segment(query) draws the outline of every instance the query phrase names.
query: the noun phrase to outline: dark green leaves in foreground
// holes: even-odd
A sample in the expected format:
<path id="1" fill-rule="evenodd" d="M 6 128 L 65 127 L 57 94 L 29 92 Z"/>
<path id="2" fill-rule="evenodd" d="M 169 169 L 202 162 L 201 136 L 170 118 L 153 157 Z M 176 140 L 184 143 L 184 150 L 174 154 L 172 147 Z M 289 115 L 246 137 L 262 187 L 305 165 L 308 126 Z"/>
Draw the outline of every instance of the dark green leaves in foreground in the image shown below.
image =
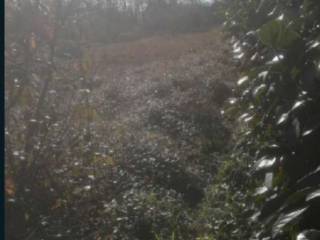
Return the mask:
<path id="1" fill-rule="evenodd" d="M 232 41 L 235 53 L 241 52 L 241 58 L 235 58 L 239 63 L 242 78 L 238 81 L 238 87 L 230 112 L 240 122 L 241 130 L 237 137 L 237 151 L 233 153 L 237 161 L 246 162 L 249 169 L 247 181 L 252 184 L 241 185 L 242 188 L 252 188 L 249 194 L 255 199 L 244 201 L 246 205 L 238 220 L 238 227 L 233 228 L 240 233 L 250 232 L 252 239 L 293 239 L 298 240 L 319 239 L 320 193 L 320 72 L 320 6 L 319 1 L 313 0 L 298 1 L 290 0 L 278 1 L 274 0 L 262 1 L 264 0 L 246 1 L 236 0 L 228 2 L 225 6 L 228 12 L 225 26 L 234 37 Z M 240 228 L 242 222 L 248 219 L 247 212 L 255 208 L 256 213 L 252 215 L 253 224 L 249 227 Z"/>
<path id="2" fill-rule="evenodd" d="M 263 43 L 269 47 L 276 49 L 285 49 L 289 47 L 298 39 L 299 39 L 299 34 L 293 30 L 292 31 L 291 27 L 285 24 L 284 21 L 278 20 L 271 20 L 265 24 L 261 27 L 259 33 L 259 37 L 262 43 Z"/>

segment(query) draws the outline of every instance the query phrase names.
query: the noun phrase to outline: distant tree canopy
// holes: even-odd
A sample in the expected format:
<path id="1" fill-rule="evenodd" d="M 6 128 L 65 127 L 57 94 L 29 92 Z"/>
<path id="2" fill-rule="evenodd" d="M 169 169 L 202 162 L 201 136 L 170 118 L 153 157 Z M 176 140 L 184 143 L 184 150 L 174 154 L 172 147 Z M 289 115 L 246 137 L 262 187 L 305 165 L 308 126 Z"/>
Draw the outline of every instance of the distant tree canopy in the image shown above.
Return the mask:
<path id="1" fill-rule="evenodd" d="M 170 33 L 205 30 L 218 21 L 214 16 L 211 5 L 202 3 L 198 1 L 157 0 L 148 0 L 126 1 L 106 0 L 86 1 L 63 0 L 59 1 L 61 6 L 60 19 L 64 24 L 64 28 L 59 38 L 83 41 L 85 40 L 106 43 L 124 40 L 129 40 L 146 35 L 157 33 Z M 9 4 L 12 6 L 16 5 L 18 9 L 25 14 L 29 14 L 28 7 L 28 2 L 21 2 L 17 1 Z M 51 0 L 39 1 L 39 7 L 45 12 L 46 4 Z"/>

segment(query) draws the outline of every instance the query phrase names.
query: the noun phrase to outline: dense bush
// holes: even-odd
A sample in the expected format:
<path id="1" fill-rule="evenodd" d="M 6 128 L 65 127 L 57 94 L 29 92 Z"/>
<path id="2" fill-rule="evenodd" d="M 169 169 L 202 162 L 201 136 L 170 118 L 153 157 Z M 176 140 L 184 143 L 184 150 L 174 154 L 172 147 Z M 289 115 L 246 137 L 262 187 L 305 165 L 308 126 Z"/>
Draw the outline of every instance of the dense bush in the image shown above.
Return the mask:
<path id="1" fill-rule="evenodd" d="M 242 76 L 239 80 L 234 99 L 230 99 L 231 105 L 226 112 L 239 119 L 241 128 L 237 134 L 236 147 L 233 153 L 235 165 L 237 159 L 247 163 L 248 169 L 244 170 L 247 176 L 245 185 L 250 189 L 253 185 L 258 187 L 255 193 L 247 193 L 247 197 L 251 197 L 255 200 L 244 201 L 242 216 L 246 216 L 247 211 L 256 212 L 252 217 L 253 224 L 240 233 L 251 232 L 251 239 L 318 239 L 320 226 L 318 217 L 320 213 L 320 200 L 319 195 L 320 173 L 319 169 L 320 159 L 320 20 L 320 6 L 318 1 L 314 0 L 297 1 L 291 0 L 278 1 L 274 0 L 248 1 L 235 0 L 220 3 L 225 12 L 226 20 L 225 26 L 231 35 L 234 54 L 234 59 L 238 64 Z M 240 230 L 235 225 L 234 230 Z"/>

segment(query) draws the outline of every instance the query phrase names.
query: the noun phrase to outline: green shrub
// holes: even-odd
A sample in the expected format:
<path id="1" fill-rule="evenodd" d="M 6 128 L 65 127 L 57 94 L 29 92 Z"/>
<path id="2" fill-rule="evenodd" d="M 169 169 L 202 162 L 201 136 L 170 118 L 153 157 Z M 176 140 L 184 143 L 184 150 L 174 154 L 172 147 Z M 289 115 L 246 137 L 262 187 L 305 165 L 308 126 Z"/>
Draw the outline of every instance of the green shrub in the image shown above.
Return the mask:
<path id="1" fill-rule="evenodd" d="M 295 239 L 300 232 L 312 229 L 320 229 L 319 222 L 316 217 L 320 215 L 319 187 L 320 183 L 319 159 L 320 153 L 320 19 L 320 6 L 318 1 L 312 0 L 299 1 L 289 0 L 278 1 L 274 0 L 248 1 L 235 0 L 223 2 L 226 12 L 225 28 L 233 36 L 232 43 L 234 54 L 234 60 L 239 63 L 241 74 L 235 96 L 227 112 L 233 112 L 235 118 L 239 119 L 242 128 L 237 136 L 237 148 L 243 161 L 247 161 L 251 169 L 249 177 L 253 182 L 262 184 L 257 190 L 255 199 L 258 210 L 254 216 L 257 230 L 252 233 L 252 239 Z"/>

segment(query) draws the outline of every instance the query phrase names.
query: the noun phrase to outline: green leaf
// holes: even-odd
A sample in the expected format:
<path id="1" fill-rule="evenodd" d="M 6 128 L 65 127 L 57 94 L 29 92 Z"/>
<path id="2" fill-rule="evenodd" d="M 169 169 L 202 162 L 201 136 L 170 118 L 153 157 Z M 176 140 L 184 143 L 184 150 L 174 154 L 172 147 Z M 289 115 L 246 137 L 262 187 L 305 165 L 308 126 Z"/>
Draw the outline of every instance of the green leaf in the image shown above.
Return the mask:
<path id="1" fill-rule="evenodd" d="M 320 238 L 320 231 L 313 229 L 308 229 L 310 230 L 306 230 L 298 234 L 296 240 L 316 240 Z"/>
<path id="2" fill-rule="evenodd" d="M 273 20 L 268 22 L 262 26 L 259 32 L 259 38 L 262 43 L 270 47 L 277 49 L 285 49 L 289 47 L 298 39 L 299 39 L 299 34 L 288 26 L 287 27 L 283 21 L 275 20 Z"/>
<path id="3" fill-rule="evenodd" d="M 275 235 L 281 232 L 285 226 L 297 219 L 307 210 L 307 207 L 304 208 L 300 209 L 299 209 L 289 213 L 285 214 L 281 214 L 277 221 L 275 223 L 272 230 Z"/>

